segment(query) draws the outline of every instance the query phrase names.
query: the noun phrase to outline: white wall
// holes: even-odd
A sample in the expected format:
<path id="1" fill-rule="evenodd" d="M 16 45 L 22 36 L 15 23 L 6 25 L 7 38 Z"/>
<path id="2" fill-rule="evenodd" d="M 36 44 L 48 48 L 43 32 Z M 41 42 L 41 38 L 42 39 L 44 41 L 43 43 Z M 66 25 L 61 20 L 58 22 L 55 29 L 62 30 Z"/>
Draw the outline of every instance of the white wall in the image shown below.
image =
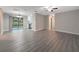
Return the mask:
<path id="1" fill-rule="evenodd" d="M 0 9 L 0 34 L 3 34 L 3 11 L 4 10 Z"/>
<path id="2" fill-rule="evenodd" d="M 28 27 L 27 23 L 28 24 L 27 18 L 28 20 L 27 16 L 24 16 L 23 19 L 23 25 L 24 29 L 27 29 Z"/>
<path id="3" fill-rule="evenodd" d="M 55 15 L 55 22 L 56 22 L 55 24 L 56 28 L 55 26 L 56 31 L 58 31 L 70 33 L 75 34 L 79 34 L 79 10 L 74 10 L 76 11 L 72 11 L 60 13 Z"/>
<path id="4" fill-rule="evenodd" d="M 33 14 L 28 16 L 23 16 L 24 21 L 23 22 L 24 29 L 27 29 L 28 28 L 28 21 L 30 19 L 32 24 L 32 30 L 34 30 L 34 31 L 39 31 L 39 30 L 48 29 L 48 16 L 45 16 L 45 15 L 40 15 L 40 14 Z M 11 21 L 9 21 L 9 18 L 10 18 L 10 20 L 12 20 L 12 17 L 9 17 L 9 14 L 4 14 L 4 31 L 9 31 L 11 28 L 8 27 L 13 27 L 9 25 L 11 23 L 12 24 Z M 10 22 L 10 23 L 9 22 Z"/>
<path id="5" fill-rule="evenodd" d="M 9 31 L 9 15 L 5 13 L 4 12 L 3 24 L 4 24 L 3 27 L 4 31 Z"/>
<path id="6" fill-rule="evenodd" d="M 44 17 L 44 28 L 48 30 L 49 28 L 49 17 L 50 16 L 46 15 Z"/>
<path id="7" fill-rule="evenodd" d="M 35 31 L 36 31 L 36 14 L 34 12 L 31 16 L 32 24 L 32 30 Z"/>
<path id="8" fill-rule="evenodd" d="M 36 14 L 36 30 L 39 31 L 37 30 L 41 30 L 45 29 L 44 24 L 44 16 L 39 14 Z"/>
<path id="9" fill-rule="evenodd" d="M 13 18 L 12 16 L 9 16 L 9 31 L 13 31 L 12 30 Z"/>
<path id="10" fill-rule="evenodd" d="M 48 29 L 48 16 L 46 15 L 42 15 L 37 13 L 33 13 L 32 16 L 31 20 L 32 18 L 32 30 L 36 31 L 45 30 L 43 29 Z"/>

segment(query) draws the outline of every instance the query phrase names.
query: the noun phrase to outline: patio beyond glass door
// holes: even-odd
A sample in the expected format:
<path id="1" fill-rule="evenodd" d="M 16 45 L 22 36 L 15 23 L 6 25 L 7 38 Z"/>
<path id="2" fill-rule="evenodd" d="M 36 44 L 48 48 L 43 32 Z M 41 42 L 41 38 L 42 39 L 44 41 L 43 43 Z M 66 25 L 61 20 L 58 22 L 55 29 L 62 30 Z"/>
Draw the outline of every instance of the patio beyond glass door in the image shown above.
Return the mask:
<path id="1" fill-rule="evenodd" d="M 13 30 L 22 29 L 23 27 L 23 18 L 13 17 L 13 22 L 12 26 Z"/>

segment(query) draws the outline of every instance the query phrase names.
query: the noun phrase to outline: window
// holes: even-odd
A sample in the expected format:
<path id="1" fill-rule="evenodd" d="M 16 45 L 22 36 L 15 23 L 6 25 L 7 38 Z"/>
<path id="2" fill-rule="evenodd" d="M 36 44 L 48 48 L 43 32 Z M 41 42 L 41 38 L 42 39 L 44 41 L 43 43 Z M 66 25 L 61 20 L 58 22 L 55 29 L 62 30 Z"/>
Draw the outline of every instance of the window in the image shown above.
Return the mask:
<path id="1" fill-rule="evenodd" d="M 12 25 L 13 29 L 18 29 L 23 28 L 23 18 L 13 17 L 13 24 Z"/>

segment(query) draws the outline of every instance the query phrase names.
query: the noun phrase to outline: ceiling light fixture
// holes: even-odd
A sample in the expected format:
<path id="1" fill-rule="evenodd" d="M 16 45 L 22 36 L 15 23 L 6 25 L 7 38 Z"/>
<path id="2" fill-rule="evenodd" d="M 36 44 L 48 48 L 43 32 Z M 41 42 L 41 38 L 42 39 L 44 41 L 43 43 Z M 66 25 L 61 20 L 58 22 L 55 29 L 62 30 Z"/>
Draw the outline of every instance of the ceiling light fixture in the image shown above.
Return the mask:
<path id="1" fill-rule="evenodd" d="M 58 8 L 51 6 L 47 7 L 43 7 L 46 9 L 50 12 L 53 12 L 58 9 Z"/>
<path id="2" fill-rule="evenodd" d="M 54 16 L 55 16 L 55 12 L 58 8 L 54 6 L 48 6 L 43 8 L 49 12 L 49 15 Z"/>

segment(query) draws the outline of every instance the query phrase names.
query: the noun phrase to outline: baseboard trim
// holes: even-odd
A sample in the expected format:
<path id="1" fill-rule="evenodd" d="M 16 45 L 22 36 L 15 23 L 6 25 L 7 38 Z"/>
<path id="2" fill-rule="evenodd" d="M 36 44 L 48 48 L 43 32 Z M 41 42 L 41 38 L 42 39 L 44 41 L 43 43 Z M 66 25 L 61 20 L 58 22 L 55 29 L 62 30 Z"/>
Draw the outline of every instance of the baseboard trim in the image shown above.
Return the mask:
<path id="1" fill-rule="evenodd" d="M 61 30 L 55 30 L 55 31 L 67 33 L 72 34 L 79 35 L 79 33 L 75 33 L 67 31 Z"/>

